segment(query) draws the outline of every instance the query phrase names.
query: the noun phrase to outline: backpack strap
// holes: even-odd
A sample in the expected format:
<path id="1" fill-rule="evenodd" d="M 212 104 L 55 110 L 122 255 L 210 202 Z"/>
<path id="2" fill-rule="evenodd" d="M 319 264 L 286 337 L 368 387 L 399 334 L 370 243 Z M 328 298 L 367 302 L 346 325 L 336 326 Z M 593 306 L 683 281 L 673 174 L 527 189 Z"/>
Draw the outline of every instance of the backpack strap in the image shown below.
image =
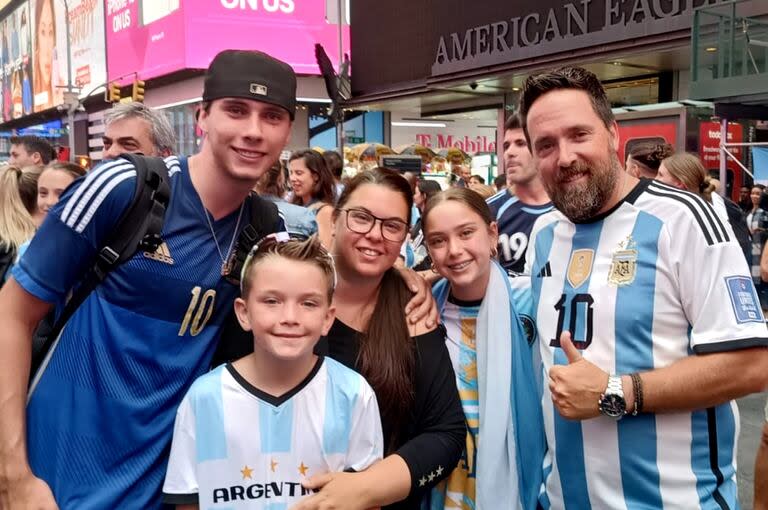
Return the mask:
<path id="1" fill-rule="evenodd" d="M 250 212 L 250 223 L 245 226 L 240 233 L 235 247 L 230 255 L 225 268 L 225 277 L 232 283 L 239 284 L 240 274 L 246 259 L 252 247 L 267 235 L 278 231 L 280 224 L 280 218 L 277 207 L 273 202 L 264 199 L 252 191 L 246 199 L 248 208 Z"/>
<path id="2" fill-rule="evenodd" d="M 120 217 L 107 241 L 99 251 L 94 264 L 74 291 L 44 342 L 32 356 L 32 375 L 36 372 L 56 339 L 65 325 L 89 294 L 98 287 L 110 272 L 129 259 L 138 251 L 154 252 L 162 242 L 161 235 L 165 212 L 170 198 L 170 188 L 168 170 L 163 159 L 134 154 L 123 154 L 119 157 L 132 163 L 136 171 L 136 186 L 132 202 Z"/>

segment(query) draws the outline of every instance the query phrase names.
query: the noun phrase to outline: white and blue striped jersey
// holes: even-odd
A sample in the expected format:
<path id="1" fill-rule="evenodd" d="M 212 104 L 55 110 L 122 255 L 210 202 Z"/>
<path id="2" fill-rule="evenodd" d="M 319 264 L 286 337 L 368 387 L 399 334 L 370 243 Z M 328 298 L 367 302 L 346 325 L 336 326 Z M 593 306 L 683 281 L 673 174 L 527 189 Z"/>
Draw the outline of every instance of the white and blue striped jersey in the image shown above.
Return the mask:
<path id="1" fill-rule="evenodd" d="M 534 227 L 529 266 L 545 378 L 551 366 L 567 364 L 567 358 L 558 345 L 561 331 L 569 330 L 585 358 L 610 374 L 626 374 L 664 368 L 687 356 L 768 345 L 766 326 L 746 262 L 729 226 L 717 217 L 712 207 L 697 196 L 645 179 L 614 209 L 587 223 L 574 224 L 557 210 L 541 218 Z M 611 509 L 668 508 L 737 509 L 736 440 L 739 429 L 738 411 L 734 402 L 692 412 L 627 416 L 619 421 L 604 417 L 581 421 L 565 420 L 559 415 L 545 385 L 542 400 L 548 450 L 544 465 L 544 485 L 541 501 L 544 508 Z"/>
<path id="2" fill-rule="evenodd" d="M 229 364 L 221 366 L 198 379 L 184 398 L 177 413 L 167 475 L 163 490 L 165 502 L 173 504 L 198 504 L 205 509 L 286 509 L 311 492 L 301 487 L 302 480 L 318 474 L 337 471 L 362 471 L 382 457 L 383 443 L 378 407 L 374 392 L 361 375 L 331 359 L 320 357 L 312 371 L 295 389 L 279 397 L 269 395 L 252 386 Z"/>

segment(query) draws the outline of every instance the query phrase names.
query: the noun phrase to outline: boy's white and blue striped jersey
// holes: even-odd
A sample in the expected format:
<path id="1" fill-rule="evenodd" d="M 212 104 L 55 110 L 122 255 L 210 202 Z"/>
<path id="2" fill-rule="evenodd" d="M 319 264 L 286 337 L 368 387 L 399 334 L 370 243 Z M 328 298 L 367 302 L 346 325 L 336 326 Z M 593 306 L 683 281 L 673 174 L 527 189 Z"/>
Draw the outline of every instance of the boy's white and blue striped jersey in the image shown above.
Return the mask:
<path id="1" fill-rule="evenodd" d="M 557 210 L 541 218 L 534 227 L 528 266 L 531 278 L 545 379 L 551 366 L 567 364 L 567 358 L 559 346 L 560 331 L 569 330 L 585 358 L 608 373 L 626 374 L 663 368 L 689 356 L 768 345 L 768 334 L 747 264 L 729 226 L 721 222 L 711 206 L 696 195 L 643 179 L 616 208 L 588 223 L 574 224 Z M 643 413 L 616 421 L 605 416 L 583 421 L 564 420 L 554 407 L 549 389 L 544 385 L 542 401 L 548 447 L 541 501 L 544 508 L 612 509 L 667 508 L 737 509 L 736 442 L 739 426 L 738 410 L 734 402 L 696 411 L 661 414 Z"/>
<path id="2" fill-rule="evenodd" d="M 168 470 L 163 490 L 165 502 L 175 504 L 199 504 L 201 509 L 286 509 L 312 492 L 301 487 L 301 481 L 314 475 L 337 471 L 362 471 L 382 457 L 383 441 L 378 407 L 374 392 L 361 375 L 329 358 L 320 357 L 312 371 L 295 389 L 280 397 L 268 395 L 248 383 L 231 364 L 223 365 L 198 379 L 183 400 L 177 412 Z"/>
<path id="3" fill-rule="evenodd" d="M 240 289 L 220 276 L 222 261 L 212 228 L 223 245 L 237 235 L 238 209 L 209 225 L 201 199 L 192 182 L 186 158 L 168 157 L 166 161 L 171 192 L 162 227 L 162 245 L 153 253 L 137 251 L 129 260 L 115 268 L 73 314 L 51 351 L 29 393 L 26 418 L 29 462 L 35 474 L 49 484 L 60 508 L 160 508 L 163 479 L 176 409 L 194 380 L 208 370 L 222 327 Z M 20 286 L 42 301 L 60 304 L 91 267 L 100 248 L 106 244 L 121 216 L 133 201 L 137 173 L 131 162 L 115 159 L 102 164 L 74 182 L 63 194 L 59 202 L 53 207 L 12 274 Z M 244 207 L 239 229 L 250 223 L 250 207 Z M 277 221 L 271 231 L 285 230 L 281 219 Z"/>

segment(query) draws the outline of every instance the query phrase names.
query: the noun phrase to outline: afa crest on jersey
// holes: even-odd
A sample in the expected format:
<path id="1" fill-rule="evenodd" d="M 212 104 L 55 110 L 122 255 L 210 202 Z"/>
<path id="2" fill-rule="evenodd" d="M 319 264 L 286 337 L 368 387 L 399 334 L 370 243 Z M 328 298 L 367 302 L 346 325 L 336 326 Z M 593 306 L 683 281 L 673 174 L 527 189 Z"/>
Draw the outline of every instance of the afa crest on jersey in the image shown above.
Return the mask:
<path id="1" fill-rule="evenodd" d="M 638 253 L 636 248 L 636 244 L 630 235 L 623 241 L 619 245 L 618 249 L 613 253 L 611 265 L 608 275 L 608 283 L 615 286 L 623 286 L 631 284 L 635 278 L 637 267 L 637 259 Z"/>

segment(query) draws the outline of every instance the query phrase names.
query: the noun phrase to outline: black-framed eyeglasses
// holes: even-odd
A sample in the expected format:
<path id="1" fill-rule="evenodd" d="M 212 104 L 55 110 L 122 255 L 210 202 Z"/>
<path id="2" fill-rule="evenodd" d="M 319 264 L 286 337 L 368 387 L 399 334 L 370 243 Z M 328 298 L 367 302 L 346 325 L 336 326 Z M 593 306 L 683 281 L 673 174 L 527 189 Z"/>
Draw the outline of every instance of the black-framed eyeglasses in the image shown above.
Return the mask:
<path id="1" fill-rule="evenodd" d="M 363 209 L 351 208 L 347 209 L 341 209 L 346 215 L 346 224 L 348 229 L 353 232 L 360 234 L 368 234 L 374 227 L 377 220 L 380 224 L 380 229 L 382 237 L 388 241 L 400 243 L 404 241 L 408 232 L 408 225 L 405 221 L 395 218 L 380 218 Z"/>

